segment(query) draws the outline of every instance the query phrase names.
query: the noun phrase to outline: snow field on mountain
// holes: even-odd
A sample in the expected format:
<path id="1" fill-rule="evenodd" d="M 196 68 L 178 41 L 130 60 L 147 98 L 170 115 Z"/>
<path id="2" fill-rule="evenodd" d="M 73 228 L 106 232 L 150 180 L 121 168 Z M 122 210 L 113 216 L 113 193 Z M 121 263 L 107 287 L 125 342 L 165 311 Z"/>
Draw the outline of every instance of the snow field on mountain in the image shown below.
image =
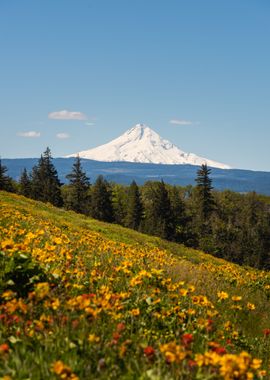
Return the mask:
<path id="1" fill-rule="evenodd" d="M 206 164 L 211 167 L 226 169 L 230 168 L 228 165 L 211 160 L 206 158 L 200 157 L 192 153 L 186 153 L 169 141 L 160 137 L 157 133 L 147 126 L 143 124 L 137 124 L 122 135 L 108 143 L 102 145 L 92 149 L 82 151 L 66 156 L 67 157 L 74 157 L 79 155 L 81 158 L 107 162 L 120 161 L 144 163 L 167 164 L 182 164 L 199 165 Z"/>

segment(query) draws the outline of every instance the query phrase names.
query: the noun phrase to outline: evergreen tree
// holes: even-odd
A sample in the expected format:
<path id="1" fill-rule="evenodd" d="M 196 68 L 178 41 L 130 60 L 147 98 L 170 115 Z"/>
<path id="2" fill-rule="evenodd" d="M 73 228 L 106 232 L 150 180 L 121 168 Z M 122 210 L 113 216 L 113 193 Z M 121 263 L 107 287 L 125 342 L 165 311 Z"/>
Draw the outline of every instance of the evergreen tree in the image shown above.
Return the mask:
<path id="1" fill-rule="evenodd" d="M 144 220 L 143 229 L 146 233 L 152 234 L 169 240 L 173 238 L 175 228 L 173 222 L 172 214 L 171 205 L 167 189 L 163 181 L 159 182 L 153 183 L 148 191 L 147 198 L 145 206 L 145 216 Z"/>
<path id="2" fill-rule="evenodd" d="M 11 192 L 15 191 L 13 186 L 11 177 L 10 177 L 6 174 L 7 172 L 7 167 L 4 165 L 2 165 L 2 162 L 0 158 L 0 190 L 3 190 Z"/>
<path id="3" fill-rule="evenodd" d="M 107 181 L 101 175 L 97 177 L 94 185 L 92 186 L 91 197 L 91 216 L 96 219 L 108 222 L 112 222 L 114 220 L 113 216 L 112 197 L 112 193 L 109 185 Z"/>
<path id="4" fill-rule="evenodd" d="M 175 227 L 175 231 L 174 240 L 178 241 L 183 243 L 187 241 L 188 237 L 187 225 L 188 219 L 186 214 L 184 201 L 182 200 L 179 189 L 175 186 L 174 186 L 170 188 L 169 193 L 169 197 L 171 205 L 171 210 L 173 223 Z"/>
<path id="5" fill-rule="evenodd" d="M 31 195 L 31 181 L 30 179 L 27 171 L 25 167 L 24 169 L 19 180 L 19 193 L 27 197 L 30 197 Z"/>
<path id="6" fill-rule="evenodd" d="M 37 165 L 33 167 L 31 175 L 32 181 L 32 186 L 31 195 L 34 199 L 43 201 L 44 202 L 49 202 L 58 207 L 62 206 L 63 202 L 61 194 L 61 184 L 59 180 L 57 172 L 52 162 L 51 149 L 47 148 L 39 160 Z"/>
<path id="7" fill-rule="evenodd" d="M 117 224 L 124 225 L 125 225 L 125 222 L 127 210 L 127 188 L 122 185 L 118 184 L 114 184 L 112 187 L 112 202 L 113 208 L 114 220 Z"/>
<path id="8" fill-rule="evenodd" d="M 74 210 L 75 212 L 87 214 L 89 206 L 89 192 L 90 184 L 89 179 L 86 175 L 82 168 L 81 161 L 79 156 L 77 156 L 74 163 L 72 168 L 72 172 L 65 177 L 69 180 L 69 195 L 66 206 L 70 209 Z"/>
<path id="9" fill-rule="evenodd" d="M 41 154 L 41 158 L 39 160 L 38 164 L 33 166 L 32 170 L 30 174 L 31 188 L 31 192 L 30 197 L 36 200 L 43 200 L 42 193 L 43 191 L 42 186 L 42 182 L 41 169 L 43 166 L 43 157 Z"/>
<path id="10" fill-rule="evenodd" d="M 127 208 L 126 223 L 125 225 L 129 228 L 131 228 L 135 230 L 138 230 L 140 226 L 142 220 L 143 212 L 143 207 L 140 192 L 138 187 L 135 181 L 132 181 L 132 182 L 129 187 L 128 192 L 128 201 Z"/>
<path id="11" fill-rule="evenodd" d="M 215 204 L 214 199 L 212 193 L 213 188 L 212 185 L 212 181 L 209 176 L 211 172 L 211 171 L 207 166 L 207 164 L 202 164 L 201 168 L 197 171 L 197 176 L 196 180 L 197 184 L 196 188 L 198 197 L 201 214 L 203 220 L 206 221 L 212 213 L 214 209 Z"/>

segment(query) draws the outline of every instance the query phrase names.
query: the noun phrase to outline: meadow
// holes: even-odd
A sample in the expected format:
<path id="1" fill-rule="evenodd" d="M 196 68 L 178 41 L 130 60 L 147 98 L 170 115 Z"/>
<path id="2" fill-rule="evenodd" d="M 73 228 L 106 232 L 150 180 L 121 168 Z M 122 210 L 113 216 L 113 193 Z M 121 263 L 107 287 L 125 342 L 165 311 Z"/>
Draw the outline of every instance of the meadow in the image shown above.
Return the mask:
<path id="1" fill-rule="evenodd" d="M 114 225 L 105 223 L 16 195 L 0 191 L 0 380 L 89 379 L 138 379 L 143 380 L 206 379 L 269 379 L 270 339 L 270 273 L 236 265 L 192 249 Z"/>

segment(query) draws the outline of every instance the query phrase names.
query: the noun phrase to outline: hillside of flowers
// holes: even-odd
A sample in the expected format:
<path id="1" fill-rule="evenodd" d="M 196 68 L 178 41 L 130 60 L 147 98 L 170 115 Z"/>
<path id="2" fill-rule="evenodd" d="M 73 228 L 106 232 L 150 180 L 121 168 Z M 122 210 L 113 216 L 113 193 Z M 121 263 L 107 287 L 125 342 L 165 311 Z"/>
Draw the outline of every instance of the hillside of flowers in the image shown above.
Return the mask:
<path id="1" fill-rule="evenodd" d="M 143 380 L 206 379 L 268 379 L 270 359 L 270 274 L 266 272 L 241 267 L 179 245 L 155 239 L 115 225 L 109 225 L 12 194 L 0 192 L 0 380 L 89 379 L 139 379 Z"/>

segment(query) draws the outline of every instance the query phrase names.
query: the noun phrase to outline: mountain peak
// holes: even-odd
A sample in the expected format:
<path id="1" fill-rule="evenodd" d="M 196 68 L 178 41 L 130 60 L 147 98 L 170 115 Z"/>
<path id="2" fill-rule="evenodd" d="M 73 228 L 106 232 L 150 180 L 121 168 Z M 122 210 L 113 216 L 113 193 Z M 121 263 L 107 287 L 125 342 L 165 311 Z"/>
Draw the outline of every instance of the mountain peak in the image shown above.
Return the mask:
<path id="1" fill-rule="evenodd" d="M 82 151 L 65 157 L 73 157 L 78 155 L 83 158 L 106 162 L 119 161 L 162 164 L 186 164 L 197 165 L 199 166 L 206 163 L 209 167 L 215 167 L 224 169 L 228 169 L 230 166 L 198 156 L 192 153 L 186 153 L 173 144 L 169 141 L 164 139 L 148 126 L 140 122 L 128 130 L 122 135 L 108 143 L 89 150 Z"/>
<path id="2" fill-rule="evenodd" d="M 132 128 L 141 129 L 150 128 L 145 124 L 143 123 L 139 123 L 137 124 Z"/>
<path id="3" fill-rule="evenodd" d="M 148 136 L 151 134 L 155 133 L 154 131 L 145 124 L 141 123 L 137 124 L 124 133 L 124 135 L 131 136 L 132 136 L 133 138 L 140 139 L 147 136 L 144 135 L 148 134 Z"/>

